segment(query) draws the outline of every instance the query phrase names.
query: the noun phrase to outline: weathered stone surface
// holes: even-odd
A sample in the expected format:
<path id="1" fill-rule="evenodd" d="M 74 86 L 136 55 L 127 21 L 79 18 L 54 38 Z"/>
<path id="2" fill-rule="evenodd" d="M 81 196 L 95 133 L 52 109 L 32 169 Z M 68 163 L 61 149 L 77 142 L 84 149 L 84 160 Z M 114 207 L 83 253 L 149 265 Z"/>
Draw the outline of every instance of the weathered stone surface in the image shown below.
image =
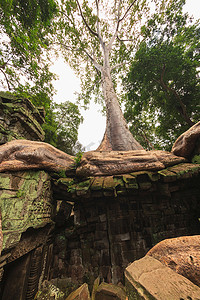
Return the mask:
<path id="1" fill-rule="evenodd" d="M 103 282 L 98 287 L 96 291 L 95 300 L 125 300 L 126 298 L 126 294 L 124 289 L 119 286 L 112 284 L 110 284 Z"/>
<path id="2" fill-rule="evenodd" d="M 64 300 L 65 298 L 65 294 L 56 286 L 50 282 L 45 280 L 42 284 L 42 285 L 40 289 L 37 293 L 34 299 L 37 300 L 51 300 L 49 299 L 56 300 Z"/>
<path id="3" fill-rule="evenodd" d="M 146 255 L 145 257 L 132 263 L 131 265 L 126 268 L 125 273 L 128 298 L 128 300 L 138 299 L 145 300 L 151 299 L 158 300 L 171 299 L 169 300 L 191 299 L 196 300 L 200 299 L 200 288 L 192 283 L 186 278 L 178 274 L 169 268 L 163 265 L 162 263 L 150 256 Z"/>
<path id="4" fill-rule="evenodd" d="M 74 202 L 73 214 L 75 229 L 68 228 L 63 232 L 62 241 L 58 239 L 55 256 L 54 271 L 54 276 L 70 276 L 79 283 L 84 282 L 84 278 L 101 276 L 107 282 L 116 283 L 123 280 L 123 272 L 129 263 L 144 256 L 153 246 L 162 240 L 171 237 L 197 234 L 200 229 L 200 223 L 198 219 L 200 215 L 199 201 L 200 197 L 200 165 L 188 163 L 182 163 L 160 171 L 139 171 L 127 174 L 108 176 L 96 176 L 85 179 L 59 179 L 56 189 L 60 188 L 66 195 L 64 199 L 70 199 Z M 67 246 L 66 250 L 60 248 L 64 241 Z M 81 189 L 89 194 L 79 196 Z"/>
<path id="5" fill-rule="evenodd" d="M 194 283 L 200 287 L 200 235 L 196 236 L 185 236 L 171 239 L 167 239 L 159 243 L 150 250 L 147 254 L 153 257 L 183 276 L 184 276 Z"/>
<path id="6" fill-rule="evenodd" d="M 9 255 L 6 259 L 6 263 L 10 263 L 15 260 L 25 255 L 29 252 L 33 251 L 36 248 L 42 245 L 46 245 L 51 236 L 51 232 L 52 232 L 54 228 L 54 224 L 47 224 L 47 225 L 41 228 L 39 228 L 35 229 L 31 228 L 23 233 L 22 232 L 21 238 L 18 244 L 10 250 Z"/>
<path id="7" fill-rule="evenodd" d="M 23 171 L 25 172 L 3 173 L 0 174 L 0 205 L 2 216 L 3 244 L 3 248 L 4 250 L 14 246 L 19 242 L 22 233 L 26 231 L 30 227 L 37 228 L 45 226 L 47 224 L 52 222 L 53 208 L 52 203 L 51 184 L 51 180 L 49 175 L 43 171 Z"/>
<path id="8" fill-rule="evenodd" d="M 46 143 L 24 140 L 15 140 L 0 146 L 0 172 L 10 171 L 14 171 L 32 169 L 42 169 L 50 171 L 64 171 L 70 174 L 73 169 L 74 165 L 74 161 L 73 157 L 65 153 Z"/>
<path id="9" fill-rule="evenodd" d="M 90 296 L 88 288 L 88 285 L 85 283 L 76 290 L 69 295 L 66 299 L 67 300 L 90 300 Z"/>
<path id="10" fill-rule="evenodd" d="M 195 149 L 195 146 L 200 139 L 200 121 L 194 125 L 188 130 L 181 135 L 175 142 L 172 148 L 172 152 L 176 155 L 179 156 L 188 157 L 192 154 Z"/>
<path id="11" fill-rule="evenodd" d="M 0 211 L 0 256 L 1 254 L 1 253 L 3 245 L 3 238 L 2 225 L 2 221 L 1 208 Z"/>
<path id="12" fill-rule="evenodd" d="M 95 300 L 96 292 L 99 286 L 100 282 L 100 278 L 98 277 L 97 277 L 94 282 L 93 285 L 92 291 L 91 300 Z"/>
<path id="13" fill-rule="evenodd" d="M 185 163 L 181 163 L 158 171 L 135 171 L 129 174 L 125 174 L 109 176 L 98 176 L 83 178 L 65 178 L 53 179 L 53 183 L 54 199 L 58 200 L 63 199 L 71 201 L 77 201 L 81 196 L 87 199 L 93 197 L 100 197 L 104 196 L 109 197 L 123 195 L 134 192 L 137 190 L 147 190 L 152 192 L 155 187 L 155 182 L 159 189 L 163 190 L 163 182 L 168 183 L 176 182 L 178 180 L 192 178 L 197 176 L 200 172 L 200 164 Z M 165 186 L 165 193 L 169 195 L 172 190 Z"/>
<path id="14" fill-rule="evenodd" d="M 44 132 L 42 128 L 42 124 L 44 123 L 44 110 L 37 108 L 32 104 L 30 100 L 26 99 L 22 99 L 8 94 L 4 92 L 0 92 L 0 144 L 5 143 L 14 139 L 22 139 L 22 138 L 39 141 L 44 141 Z"/>
<path id="15" fill-rule="evenodd" d="M 31 257 L 31 253 L 28 253 L 28 255 L 25 255 L 20 261 L 16 260 L 13 264 L 11 268 L 7 272 L 6 280 L 4 284 L 4 288 L 2 298 L 0 299 L 4 300 L 23 299 L 25 299 L 26 295 L 26 291 L 27 283 L 26 281 L 29 273 L 30 267 Z"/>
<path id="16" fill-rule="evenodd" d="M 185 159 L 174 155 L 171 153 L 163 151 L 154 151 L 136 150 L 131 151 L 123 151 L 119 152 L 117 151 L 99 152 L 95 151 L 88 152 L 84 154 L 81 160 L 80 165 L 77 169 L 77 175 L 81 177 L 122 174 L 129 173 L 134 171 L 147 170 L 160 170 L 166 167 L 174 165 L 185 161 Z"/>
<path id="17" fill-rule="evenodd" d="M 29 299 L 33 299 L 39 287 L 40 290 L 42 281 L 48 277 L 48 273 L 50 261 L 50 256 L 52 245 L 45 244 L 47 245 L 41 245 L 32 251 L 27 253 L 20 258 L 4 266 L 3 284 L 3 288 L 1 290 L 1 299 L 5 300 L 22 299 L 20 300 Z M 46 298 L 49 300 L 50 298 Z"/>

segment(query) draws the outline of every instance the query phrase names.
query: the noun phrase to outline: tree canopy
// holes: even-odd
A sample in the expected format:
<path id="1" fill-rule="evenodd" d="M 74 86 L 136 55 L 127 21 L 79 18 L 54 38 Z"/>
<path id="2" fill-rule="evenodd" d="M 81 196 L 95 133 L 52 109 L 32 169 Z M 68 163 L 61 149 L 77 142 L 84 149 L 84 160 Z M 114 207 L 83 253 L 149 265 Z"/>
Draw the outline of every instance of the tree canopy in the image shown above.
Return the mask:
<path id="1" fill-rule="evenodd" d="M 78 133 L 78 128 L 82 119 L 79 111 L 78 106 L 68 101 L 62 104 L 53 104 L 52 99 L 55 91 L 51 81 L 57 77 L 49 70 L 50 65 L 49 46 L 50 41 L 53 35 L 53 27 L 51 23 L 57 12 L 57 3 L 53 0 L 31 0 L 27 1 L 17 0 L 0 0 L 0 26 L 1 32 L 0 59 L 0 85 L 1 89 L 8 90 L 13 94 L 17 96 L 28 98 L 37 106 L 43 106 L 46 111 L 44 128 L 45 132 L 45 141 L 68 153 L 72 154 L 77 145 Z"/>
<path id="2" fill-rule="evenodd" d="M 129 64 L 133 61 L 130 73 L 126 80 L 127 95 L 125 99 L 127 120 L 132 124 L 131 129 L 134 135 L 145 147 L 150 145 L 160 147 L 169 145 L 176 135 L 195 122 L 198 112 L 196 106 L 199 89 L 197 73 L 199 54 L 198 49 L 199 23 L 189 24 L 189 16 L 181 14 L 184 0 L 173 1 L 141 0 L 90 1 L 84 0 L 62 0 L 57 4 L 52 0 L 31 0 L 27 2 L 19 0 L 0 1 L 1 28 L 4 34 L 0 52 L 0 71 L 3 77 L 2 82 L 17 93 L 29 96 L 31 91 L 33 102 L 43 104 L 47 110 L 48 120 L 46 127 L 48 140 L 55 144 L 55 138 L 49 132 L 56 128 L 61 128 L 52 110 L 51 99 L 53 88 L 51 82 L 53 75 L 49 70 L 49 57 L 45 49 L 52 49 L 57 53 L 61 50 L 66 61 L 81 78 L 83 92 L 80 96 L 86 105 L 93 95 L 97 101 L 103 99 L 107 118 L 106 132 L 99 150 L 127 150 L 142 149 L 141 145 L 134 139 L 128 128 L 119 104 L 122 99 L 119 95 L 120 78 L 125 74 Z M 77 112 L 76 108 L 67 103 L 66 110 L 70 107 Z M 76 125 L 82 121 L 79 115 Z M 59 135 L 65 137 L 62 129 Z M 64 111 L 62 106 L 55 108 Z M 25 79 L 22 74 L 27 74 Z M 144 138 L 147 143 L 143 143 Z"/>
<path id="3" fill-rule="evenodd" d="M 81 97 L 87 103 L 91 97 L 91 94 L 96 95 L 96 98 L 103 98 L 107 117 L 107 122 L 106 131 L 103 142 L 99 149 L 125 150 L 138 149 L 143 149 L 135 140 L 129 131 L 119 105 L 116 92 L 119 77 L 119 73 L 124 71 L 127 67 L 126 63 L 129 61 L 131 53 L 139 40 L 140 26 L 151 15 L 151 5 L 152 1 L 144 0 L 135 0 L 131 2 L 126 0 L 110 1 L 100 1 L 72 0 L 68 1 L 62 0 L 60 4 L 57 22 L 54 23 L 56 27 L 56 38 L 51 45 L 60 47 L 65 59 L 78 75 L 81 75 L 83 94 L 82 92 Z M 161 12 L 166 1 L 155 1 L 153 3 L 157 12 Z M 168 0 L 167 2 L 172 2 L 172 0 Z"/>
<path id="4" fill-rule="evenodd" d="M 0 55 L 0 81 L 1 89 L 3 88 L 16 93 L 26 93 L 30 91 L 30 94 L 35 94 L 39 91 L 33 87 L 39 87 L 41 91 L 51 95 L 53 91 L 53 86 L 51 85 L 51 81 L 54 77 L 52 73 L 49 70 L 49 63 L 47 59 L 45 50 L 48 46 L 48 37 L 51 30 L 51 21 L 57 10 L 55 0 L 32 0 L 28 1 L 14 0 L 0 0 L 0 32 L 1 36 Z"/>
<path id="5" fill-rule="evenodd" d="M 183 14 L 183 10 L 184 0 L 179 0 L 168 4 L 162 14 L 155 13 L 149 20 L 147 24 L 141 28 L 142 40 L 133 58 L 129 73 L 125 76 L 124 85 L 126 90 L 125 103 L 125 116 L 130 125 L 133 132 L 138 131 L 137 137 L 141 144 L 148 148 L 163 148 L 170 150 L 173 143 L 177 137 L 198 121 L 200 114 L 200 108 L 199 104 L 200 94 L 200 81 L 199 77 L 200 55 L 200 21 L 193 22 L 187 14 Z"/>
<path id="6" fill-rule="evenodd" d="M 67 101 L 59 104 L 55 103 L 53 105 L 53 111 L 55 124 L 55 128 L 54 133 L 55 131 L 54 140 L 55 146 L 59 149 L 67 153 L 72 155 L 77 153 L 77 152 L 82 150 L 82 148 L 81 144 L 77 142 L 78 140 L 78 130 L 79 126 L 83 120 L 83 119 L 80 115 L 80 113 L 79 109 L 77 105 L 69 101 Z M 52 137 L 53 132 L 51 130 L 49 133 L 49 137 L 46 136 L 46 141 L 48 137 L 50 139 L 54 138 Z"/>

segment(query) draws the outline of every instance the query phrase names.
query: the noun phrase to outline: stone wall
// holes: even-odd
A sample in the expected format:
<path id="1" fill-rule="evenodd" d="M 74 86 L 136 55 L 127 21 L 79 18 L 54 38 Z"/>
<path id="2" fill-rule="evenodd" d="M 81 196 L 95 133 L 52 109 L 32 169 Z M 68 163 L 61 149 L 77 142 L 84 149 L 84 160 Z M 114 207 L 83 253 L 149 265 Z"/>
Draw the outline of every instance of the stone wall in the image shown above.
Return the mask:
<path id="1" fill-rule="evenodd" d="M 0 241 L 2 252 L 0 258 L 0 298 L 4 300 L 21 299 L 33 299 L 43 280 L 49 277 L 53 246 L 52 241 L 52 236 L 54 225 L 53 221 L 55 209 L 55 203 L 53 203 L 51 184 L 51 176 L 43 170 L 29 171 L 5 172 L 0 173 Z M 44 141 L 44 132 L 42 128 L 44 121 L 44 109 L 37 108 L 27 99 L 23 99 L 13 96 L 8 93 L 0 92 L 0 145 L 15 139 L 25 139 L 37 141 Z"/>
<path id="2" fill-rule="evenodd" d="M 42 280 L 49 278 L 49 267 L 51 264 L 52 251 L 53 247 L 52 242 L 52 233 L 54 226 L 53 219 L 54 213 L 54 209 L 51 186 L 51 179 L 48 173 L 41 171 L 21 171 L 9 173 L 0 173 L 0 204 L 3 240 L 2 252 L 0 259 L 0 272 L 1 276 L 0 293 L 0 298 L 4 300 L 21 299 L 33 299 Z"/>
<path id="3" fill-rule="evenodd" d="M 41 126 L 44 122 L 44 109 L 36 108 L 28 99 L 24 99 L 16 97 L 4 92 L 0 92 L 0 144 L 3 144 L 14 139 L 20 139 L 24 138 L 29 140 L 42 141 L 44 140 L 44 132 Z"/>
<path id="4" fill-rule="evenodd" d="M 199 183 L 200 175 L 199 148 L 192 163 L 179 163 L 187 159 L 178 157 L 179 164 L 160 171 L 151 172 L 143 171 L 123 175 L 92 177 L 79 179 L 80 173 L 69 172 L 73 178 L 67 177 L 60 164 L 55 173 L 48 173 L 43 170 L 34 170 L 0 173 L 0 203 L 2 230 L 0 234 L 0 244 L 3 239 L 2 252 L 0 258 L 0 298 L 4 300 L 23 299 L 29 300 L 34 299 L 35 295 L 43 280 L 53 278 L 66 279 L 76 284 L 86 282 L 92 285 L 95 279 L 99 276 L 106 281 L 116 283 L 124 281 L 124 271 L 128 264 L 144 256 L 151 247 L 163 239 L 180 236 L 198 234 L 200 227 L 200 187 Z M 0 92 L 0 145 L 15 139 L 28 139 L 38 141 L 44 140 L 44 133 L 41 126 L 44 120 L 43 111 L 35 108 L 29 100 L 16 98 Z M 50 160 L 55 161 L 45 148 L 44 152 Z M 13 164 L 13 156 L 10 163 Z M 37 168 L 43 168 L 42 164 Z"/>
<path id="5" fill-rule="evenodd" d="M 56 192 L 54 196 L 57 199 L 62 199 L 74 201 L 74 216 L 71 216 L 71 222 L 74 218 L 74 225 L 68 221 L 63 228 L 57 228 L 57 232 L 54 245 L 54 261 L 51 277 L 71 277 L 72 281 L 91 282 L 99 275 L 106 281 L 116 283 L 123 280 L 123 272 L 129 263 L 144 256 L 151 247 L 163 239 L 180 236 L 198 234 L 200 227 L 199 219 L 200 215 L 200 188 L 199 184 L 200 174 L 200 165 L 185 163 L 156 172 L 136 172 L 128 175 L 90 178 L 81 182 L 76 182 L 67 178 L 56 180 L 54 182 Z"/>

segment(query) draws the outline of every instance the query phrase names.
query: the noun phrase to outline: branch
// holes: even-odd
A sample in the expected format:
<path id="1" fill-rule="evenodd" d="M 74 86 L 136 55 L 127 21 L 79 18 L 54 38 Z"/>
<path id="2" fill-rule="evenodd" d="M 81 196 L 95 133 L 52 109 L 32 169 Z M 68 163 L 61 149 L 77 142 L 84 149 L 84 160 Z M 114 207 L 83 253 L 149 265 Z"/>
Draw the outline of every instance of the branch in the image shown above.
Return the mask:
<path id="1" fill-rule="evenodd" d="M 121 42 L 134 42 L 134 39 L 120 39 L 117 34 L 117 39 Z"/>
<path id="2" fill-rule="evenodd" d="M 83 50 L 88 57 L 90 59 L 97 70 L 97 71 L 102 72 L 102 66 L 98 63 L 97 62 L 86 50 Z"/>
<path id="3" fill-rule="evenodd" d="M 126 11 L 124 15 L 120 20 L 119 18 L 119 23 L 123 21 L 126 17 L 128 14 L 128 13 L 137 0 L 134 0 L 130 5 Z"/>
<path id="4" fill-rule="evenodd" d="M 76 2 L 78 6 L 82 19 L 89 31 L 91 33 L 95 36 L 99 38 L 98 33 L 97 33 L 91 29 L 86 20 L 84 16 L 83 15 L 81 7 L 78 0 L 76 0 Z"/>
<path id="5" fill-rule="evenodd" d="M 122 42 L 128 41 L 130 40 L 120 40 L 118 37 L 118 32 L 120 23 L 127 17 L 128 13 L 137 0 L 134 0 L 129 6 L 124 14 L 122 18 L 120 18 L 120 14 L 121 0 L 120 0 L 118 6 L 118 13 L 117 24 L 115 32 L 112 37 L 109 43 L 109 44 L 108 48 L 110 52 L 113 43 L 116 37 L 118 38 L 118 40 Z"/>
<path id="6" fill-rule="evenodd" d="M 100 30 L 99 17 L 99 1 L 101 0 L 96 0 L 97 15 L 97 32 L 99 40 L 100 43 L 103 49 L 104 49 L 105 46 L 103 42 L 103 38 L 102 38 Z"/>
<path id="7" fill-rule="evenodd" d="M 68 15 L 64 12 L 63 11 L 59 11 L 59 13 L 63 14 L 69 21 L 70 19 L 70 21 L 74 26 L 74 22 L 72 22 L 72 21 Z"/>
<path id="8" fill-rule="evenodd" d="M 1 68 L 0 70 L 3 74 L 6 80 L 6 82 L 9 90 L 10 92 L 11 88 L 6 74 Z"/>
<path id="9" fill-rule="evenodd" d="M 122 62 L 121 64 L 117 64 L 111 68 L 111 72 L 115 69 L 122 66 L 123 64 Z"/>
<path id="10" fill-rule="evenodd" d="M 83 49 L 82 50 L 91 61 L 94 65 L 97 70 L 101 72 L 102 70 L 102 66 L 98 63 L 97 62 L 85 49 Z M 65 48 L 65 49 L 73 52 L 74 51 L 80 51 L 81 49 L 79 48 L 73 48 L 71 45 L 67 45 L 63 43 L 59 42 L 55 42 L 51 44 L 54 44 L 59 45 Z"/>
<path id="11" fill-rule="evenodd" d="M 120 0 L 118 4 L 118 12 L 117 21 L 117 25 L 114 33 L 109 43 L 108 47 L 108 51 L 110 51 L 112 47 L 112 45 L 114 41 L 117 36 L 120 22 L 120 14 L 121 4 L 122 0 Z"/>

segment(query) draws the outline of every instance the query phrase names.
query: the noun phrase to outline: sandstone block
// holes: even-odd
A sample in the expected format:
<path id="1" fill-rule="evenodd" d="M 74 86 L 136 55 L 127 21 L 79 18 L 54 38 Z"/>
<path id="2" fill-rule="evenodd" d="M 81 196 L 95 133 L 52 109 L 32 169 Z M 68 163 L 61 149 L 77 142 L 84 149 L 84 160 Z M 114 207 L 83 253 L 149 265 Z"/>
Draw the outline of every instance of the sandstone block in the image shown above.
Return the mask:
<path id="1" fill-rule="evenodd" d="M 76 290 L 69 295 L 66 299 L 67 300 L 90 300 L 90 296 L 88 288 L 88 285 L 85 283 Z"/>
<path id="2" fill-rule="evenodd" d="M 195 284 L 200 287 L 200 234 L 195 236 L 185 236 L 176 238 L 168 239 L 162 241 L 153 247 L 147 254 L 153 257 L 158 260 L 162 263 L 178 273 L 183 276 L 187 278 Z"/>
<path id="3" fill-rule="evenodd" d="M 2 219 L 3 241 L 3 251 L 16 245 L 19 241 L 23 232 L 25 232 L 29 227 L 38 228 L 42 227 L 52 222 L 53 210 L 52 197 L 50 187 L 51 185 L 50 176 L 43 171 L 31 171 L 18 172 L 10 173 L 11 174 L 3 173 L 0 174 L 0 204 Z"/>
<path id="4" fill-rule="evenodd" d="M 104 282 L 98 286 L 98 287 L 96 291 L 95 300 L 124 300 L 126 299 L 126 295 L 124 289 L 119 286 L 117 286 L 113 284 L 108 284 Z"/>
<path id="5" fill-rule="evenodd" d="M 191 299 L 196 300 L 200 299 L 200 288 L 194 284 L 186 278 L 178 274 L 157 260 L 150 256 L 146 255 L 145 257 L 132 263 L 131 265 L 126 268 L 125 272 L 126 282 L 128 293 L 129 300 L 137 299 L 146 300 L 151 299 L 158 300 L 171 299 L 169 300 Z"/>

